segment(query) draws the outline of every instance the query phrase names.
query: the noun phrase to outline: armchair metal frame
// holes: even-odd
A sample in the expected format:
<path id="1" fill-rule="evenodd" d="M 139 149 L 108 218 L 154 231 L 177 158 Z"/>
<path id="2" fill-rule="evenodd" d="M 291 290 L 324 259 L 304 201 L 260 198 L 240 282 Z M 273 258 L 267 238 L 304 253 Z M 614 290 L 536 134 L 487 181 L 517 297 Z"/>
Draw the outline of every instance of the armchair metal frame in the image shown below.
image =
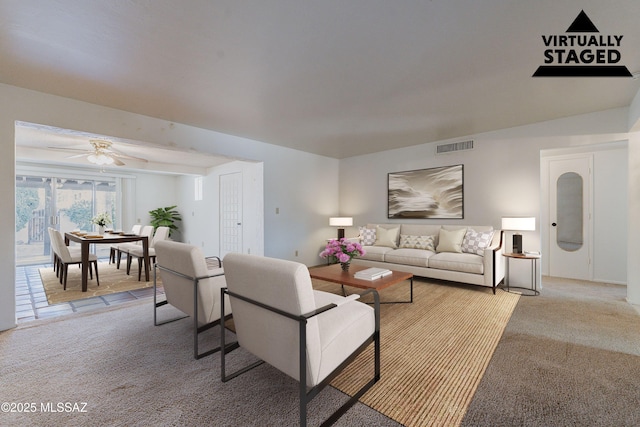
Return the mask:
<path id="1" fill-rule="evenodd" d="M 307 389 L 306 327 L 308 319 L 321 314 L 338 306 L 332 303 L 302 315 L 295 315 L 235 293 L 230 291 L 226 288 L 221 288 L 221 316 L 224 316 L 224 298 L 225 294 L 239 299 L 298 322 L 299 326 L 299 363 L 300 367 L 299 394 L 300 426 L 307 427 L 307 404 L 321 391 L 348 365 L 373 342 L 374 346 L 374 377 L 355 393 L 352 397 L 325 420 L 320 426 L 329 426 L 333 424 L 358 401 L 360 397 L 370 389 L 380 378 L 380 302 L 378 292 L 373 289 L 365 290 L 360 296 L 370 293 L 374 295 L 375 325 L 375 330 L 373 334 L 319 384 L 311 388 Z M 228 351 L 222 351 L 221 356 L 221 380 L 226 382 L 264 363 L 265 362 L 261 360 L 228 375 L 225 370 L 225 355 Z M 225 348 L 225 341 L 224 334 L 222 334 L 220 347 Z"/>
<path id="2" fill-rule="evenodd" d="M 157 317 L 158 307 L 169 304 L 168 300 L 157 301 L 157 270 L 159 270 L 193 281 L 194 303 L 193 329 L 194 357 L 197 360 L 220 351 L 221 346 L 199 353 L 199 334 L 208 330 L 217 325 L 221 325 L 221 338 L 225 335 L 224 330 L 225 330 L 223 318 L 225 322 L 232 317 L 232 313 L 215 321 L 198 327 L 198 284 L 200 280 L 216 277 L 223 276 L 225 273 L 196 277 L 192 277 L 170 269 L 160 266 L 157 262 L 154 265 L 154 325 L 159 326 L 189 317 L 189 315 L 181 316 L 158 322 Z M 229 352 L 240 346 L 235 342 L 228 345 L 225 352 Z M 219 257 L 213 256 L 204 259 L 217 259 L 219 268 L 221 267 L 221 261 Z"/>

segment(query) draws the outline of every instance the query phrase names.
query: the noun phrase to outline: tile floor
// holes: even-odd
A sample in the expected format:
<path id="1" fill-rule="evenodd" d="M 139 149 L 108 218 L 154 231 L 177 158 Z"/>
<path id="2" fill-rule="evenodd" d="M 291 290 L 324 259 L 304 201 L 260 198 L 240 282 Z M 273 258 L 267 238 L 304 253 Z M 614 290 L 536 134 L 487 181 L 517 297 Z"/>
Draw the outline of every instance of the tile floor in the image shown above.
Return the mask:
<path id="1" fill-rule="evenodd" d="M 38 319 L 48 318 L 65 314 L 85 312 L 134 300 L 148 298 L 153 298 L 153 287 L 106 295 L 51 305 L 49 305 L 47 300 L 38 269 L 44 267 L 52 268 L 51 264 L 40 264 L 36 265 L 20 266 L 16 267 L 16 311 L 18 324 Z M 159 287 L 159 294 L 163 293 Z"/>

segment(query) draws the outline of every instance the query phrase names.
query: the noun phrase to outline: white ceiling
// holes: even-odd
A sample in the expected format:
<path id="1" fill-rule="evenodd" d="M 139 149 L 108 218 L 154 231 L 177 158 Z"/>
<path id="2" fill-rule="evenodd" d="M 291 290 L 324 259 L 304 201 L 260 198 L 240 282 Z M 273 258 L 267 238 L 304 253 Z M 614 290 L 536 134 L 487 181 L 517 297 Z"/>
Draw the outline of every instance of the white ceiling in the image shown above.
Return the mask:
<path id="1" fill-rule="evenodd" d="M 114 169 L 120 171 L 135 171 L 160 172 L 164 174 L 178 174 L 207 175 L 210 168 L 235 160 L 231 158 L 175 149 L 161 148 L 152 144 L 77 131 L 23 122 L 18 122 L 15 129 L 16 147 L 16 160 L 24 162 L 34 162 L 58 165 L 85 166 L 89 165 L 103 169 Z M 120 158 L 124 166 L 111 165 L 102 167 L 90 164 L 86 158 L 77 155 L 95 151 L 89 143 L 90 139 L 99 139 L 111 142 L 111 148 L 124 155 L 141 159 Z"/>
<path id="2" fill-rule="evenodd" d="M 532 78 L 533 71 L 544 62 L 542 35 L 563 34 L 583 8 L 602 34 L 623 34 L 621 63 L 632 72 L 640 71 L 640 0 L 567 0 L 480 0 L 334 0 L 312 1 L 288 0 L 147 0 L 106 1 L 62 0 L 0 0 L 0 82 L 275 144 L 338 158 L 446 139 L 628 105 L 640 88 L 640 80 L 625 78 Z"/>

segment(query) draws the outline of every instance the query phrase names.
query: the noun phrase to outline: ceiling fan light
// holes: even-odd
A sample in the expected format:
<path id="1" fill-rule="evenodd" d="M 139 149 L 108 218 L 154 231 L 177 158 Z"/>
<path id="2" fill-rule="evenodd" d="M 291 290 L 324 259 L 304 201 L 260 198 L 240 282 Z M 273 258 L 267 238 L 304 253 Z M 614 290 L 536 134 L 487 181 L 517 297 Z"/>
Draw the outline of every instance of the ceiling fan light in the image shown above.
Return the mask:
<path id="1" fill-rule="evenodd" d="M 113 164 L 114 160 L 113 158 L 102 153 L 97 153 L 99 154 L 92 154 L 87 157 L 88 160 L 92 163 L 99 165 L 106 165 Z"/>

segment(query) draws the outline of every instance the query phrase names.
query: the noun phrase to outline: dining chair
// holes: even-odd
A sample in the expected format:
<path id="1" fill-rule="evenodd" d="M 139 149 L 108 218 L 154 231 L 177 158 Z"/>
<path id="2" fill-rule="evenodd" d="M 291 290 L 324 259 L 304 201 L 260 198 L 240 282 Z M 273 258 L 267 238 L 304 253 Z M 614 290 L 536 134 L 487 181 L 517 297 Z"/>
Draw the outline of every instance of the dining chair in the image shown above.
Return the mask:
<path id="1" fill-rule="evenodd" d="M 58 256 L 58 266 L 60 282 L 66 291 L 68 274 L 68 266 L 74 264 L 80 265 L 82 262 L 81 254 L 74 251 L 73 255 L 64 241 L 64 237 L 58 230 L 52 229 L 53 242 Z M 97 261 L 97 256 L 94 254 L 89 254 L 89 268 L 90 278 L 93 279 L 93 274 L 92 267 L 95 269 L 95 273 L 97 285 L 99 286 L 99 281 Z"/>
<path id="2" fill-rule="evenodd" d="M 110 249 L 109 264 L 114 263 L 116 263 L 117 254 L 119 253 L 118 244 L 110 245 Z M 131 230 L 131 233 L 138 235 L 140 234 L 142 226 L 141 224 L 134 224 Z M 119 268 L 119 264 L 118 262 L 117 268 Z"/>
<path id="3" fill-rule="evenodd" d="M 138 247 L 142 248 L 142 241 L 136 241 L 138 242 L 125 243 L 118 245 L 117 258 L 116 268 L 119 269 L 121 261 L 122 254 L 127 254 L 129 250 L 134 249 Z M 148 226 L 143 226 L 138 234 L 141 236 L 147 236 L 149 243 L 151 243 L 151 239 L 153 235 L 154 227 L 150 225 L 146 225 Z M 127 270 L 127 275 L 129 272 Z"/>
<path id="4" fill-rule="evenodd" d="M 141 281 L 141 273 L 144 262 L 144 250 L 142 245 L 132 245 L 126 247 L 127 259 L 127 266 L 126 270 L 127 274 L 130 274 L 130 269 L 133 257 L 137 258 L 138 268 L 138 281 Z M 148 245 L 148 255 L 152 266 L 156 258 L 155 246 L 157 242 L 166 240 L 168 237 L 170 229 L 165 226 L 159 226 L 156 230 L 151 240 Z"/>
<path id="5" fill-rule="evenodd" d="M 314 290 L 308 269 L 304 264 L 291 261 L 237 253 L 228 253 L 223 260 L 227 287 L 221 290 L 222 296 L 229 296 L 237 339 L 240 346 L 257 357 L 259 361 L 227 375 L 226 371 L 225 352 L 221 352 L 221 379 L 226 382 L 265 362 L 298 381 L 299 385 L 300 425 L 307 426 L 307 404 L 361 353 L 373 344 L 372 377 L 344 404 L 327 419 L 323 425 L 333 423 L 352 406 L 368 390 L 380 379 L 380 303 L 377 291 L 368 288 L 363 294 L 373 294 L 374 306 L 356 301 L 361 295 L 353 294 L 346 297 L 331 293 Z M 225 298 L 221 298 L 221 318 L 228 308 Z M 225 335 L 221 334 L 221 347 L 225 349 Z M 367 380 L 368 374 L 362 372 L 363 381 Z"/>
<path id="6" fill-rule="evenodd" d="M 48 233 L 50 241 L 53 266 L 53 270 L 56 274 L 56 277 L 59 277 L 60 269 L 59 270 L 60 265 L 59 258 L 55 236 L 54 238 L 53 233 L 57 231 L 54 227 L 48 227 Z M 82 250 L 78 247 L 72 247 L 66 246 L 72 256 L 80 256 Z"/>
<path id="7" fill-rule="evenodd" d="M 58 253 L 56 241 L 55 237 L 53 235 L 53 230 L 55 230 L 51 227 L 47 227 L 49 228 L 47 229 L 50 241 L 50 246 L 52 258 L 53 267 L 53 271 L 56 273 L 56 277 L 60 276 L 59 275 L 58 268 L 59 265 L 58 260 Z"/>

